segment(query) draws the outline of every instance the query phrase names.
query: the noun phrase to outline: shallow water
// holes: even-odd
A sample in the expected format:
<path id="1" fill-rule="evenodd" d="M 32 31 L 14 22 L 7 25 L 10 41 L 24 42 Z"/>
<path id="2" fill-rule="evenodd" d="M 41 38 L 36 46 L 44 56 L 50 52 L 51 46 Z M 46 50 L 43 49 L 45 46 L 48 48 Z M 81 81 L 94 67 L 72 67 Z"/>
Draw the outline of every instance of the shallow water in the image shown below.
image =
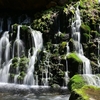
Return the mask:
<path id="1" fill-rule="evenodd" d="M 4 83 L 0 83 L 0 100 L 69 100 L 70 93 L 67 87 L 56 88 L 52 88 L 48 86 L 36 86 L 22 85 L 16 84 Z"/>
<path id="2" fill-rule="evenodd" d="M 69 100 L 69 96 L 71 96 L 69 94 L 67 95 L 52 94 L 38 95 L 37 96 L 31 93 L 31 94 L 24 95 L 16 94 L 2 93 L 0 93 L 0 100 Z"/>

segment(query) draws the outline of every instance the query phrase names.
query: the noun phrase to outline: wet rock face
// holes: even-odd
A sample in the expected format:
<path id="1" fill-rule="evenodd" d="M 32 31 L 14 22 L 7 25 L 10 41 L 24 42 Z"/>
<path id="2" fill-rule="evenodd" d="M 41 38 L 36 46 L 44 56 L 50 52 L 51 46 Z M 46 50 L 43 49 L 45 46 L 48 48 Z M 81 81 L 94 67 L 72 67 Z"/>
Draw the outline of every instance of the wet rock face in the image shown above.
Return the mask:
<path id="1" fill-rule="evenodd" d="M 62 5 L 66 3 L 68 1 L 66 0 L 0 0 L 0 9 L 4 9 L 17 10 L 37 10 L 45 8 L 49 8 L 53 6 L 60 5 Z"/>

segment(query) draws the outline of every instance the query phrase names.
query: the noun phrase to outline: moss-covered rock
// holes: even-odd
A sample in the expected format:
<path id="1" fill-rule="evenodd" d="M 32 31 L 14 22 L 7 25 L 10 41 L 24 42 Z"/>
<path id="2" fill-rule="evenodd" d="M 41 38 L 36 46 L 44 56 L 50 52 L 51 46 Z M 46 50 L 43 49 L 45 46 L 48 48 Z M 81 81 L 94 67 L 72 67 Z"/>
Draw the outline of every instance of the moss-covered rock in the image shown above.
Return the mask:
<path id="1" fill-rule="evenodd" d="M 82 63 L 82 61 L 77 55 L 74 51 L 73 53 L 70 53 L 67 57 L 68 61 L 69 60 L 71 59 L 73 64 L 74 63 L 76 62 L 80 64 Z"/>
<path id="2" fill-rule="evenodd" d="M 82 61 L 74 51 L 73 53 L 71 53 L 67 56 L 68 64 L 69 76 L 72 77 L 74 75 L 79 73 L 79 67 L 83 66 L 82 65 Z"/>
<path id="3" fill-rule="evenodd" d="M 75 89 L 72 93 L 69 99 L 70 100 L 99 100 L 100 98 L 100 88 L 93 86 L 84 86 L 80 89 Z"/>
<path id="4" fill-rule="evenodd" d="M 76 74 L 78 75 L 75 75 L 69 80 L 68 87 L 70 91 L 74 91 L 74 89 L 79 89 L 83 87 L 85 85 L 86 85 L 84 78 L 80 75 Z"/>

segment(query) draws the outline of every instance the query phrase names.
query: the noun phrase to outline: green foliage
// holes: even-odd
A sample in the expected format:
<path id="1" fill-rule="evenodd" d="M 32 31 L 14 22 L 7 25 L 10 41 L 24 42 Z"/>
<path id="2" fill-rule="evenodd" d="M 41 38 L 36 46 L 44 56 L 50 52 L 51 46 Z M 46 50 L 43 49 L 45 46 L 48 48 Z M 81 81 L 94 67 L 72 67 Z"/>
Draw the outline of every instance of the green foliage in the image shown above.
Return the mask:
<path id="1" fill-rule="evenodd" d="M 67 43 L 66 42 L 62 42 L 60 45 L 60 48 L 64 49 L 65 47 L 66 49 L 66 45 Z"/>
<path id="2" fill-rule="evenodd" d="M 61 54 L 65 54 L 66 52 L 66 47 L 67 43 L 66 42 L 62 42 L 61 44 L 60 42 L 59 49 L 59 53 Z"/>
<path id="3" fill-rule="evenodd" d="M 16 57 L 12 59 L 12 63 L 18 62 L 20 60 L 18 59 L 20 58 Z"/>
<path id="4" fill-rule="evenodd" d="M 74 75 L 70 80 L 68 84 L 68 87 L 70 91 L 74 91 L 76 89 L 80 89 L 81 88 L 86 84 L 85 81 L 81 75 Z"/>
<path id="5" fill-rule="evenodd" d="M 16 63 L 13 63 L 9 66 L 12 68 L 17 68 L 18 67 L 18 63 L 14 62 Z"/>

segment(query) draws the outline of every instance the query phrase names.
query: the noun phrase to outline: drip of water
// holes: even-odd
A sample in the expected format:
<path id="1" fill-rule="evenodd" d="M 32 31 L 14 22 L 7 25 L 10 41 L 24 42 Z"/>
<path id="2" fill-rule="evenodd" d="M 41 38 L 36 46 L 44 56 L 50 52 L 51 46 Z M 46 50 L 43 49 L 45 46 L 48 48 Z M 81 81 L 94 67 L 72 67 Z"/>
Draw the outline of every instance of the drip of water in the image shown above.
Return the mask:
<path id="1" fill-rule="evenodd" d="M 34 44 L 32 48 L 33 48 L 33 54 L 32 52 L 33 55 L 28 59 L 30 59 L 29 64 L 29 66 L 27 70 L 27 73 L 24 79 L 24 84 L 35 85 L 35 81 L 36 81 L 34 78 L 34 73 L 33 75 L 34 71 L 34 66 L 37 55 L 37 54 L 39 51 L 39 49 L 40 51 L 43 45 L 42 34 L 42 33 L 38 31 L 35 31 L 30 28 L 31 32 L 32 40 L 33 43 L 31 44 Z"/>

